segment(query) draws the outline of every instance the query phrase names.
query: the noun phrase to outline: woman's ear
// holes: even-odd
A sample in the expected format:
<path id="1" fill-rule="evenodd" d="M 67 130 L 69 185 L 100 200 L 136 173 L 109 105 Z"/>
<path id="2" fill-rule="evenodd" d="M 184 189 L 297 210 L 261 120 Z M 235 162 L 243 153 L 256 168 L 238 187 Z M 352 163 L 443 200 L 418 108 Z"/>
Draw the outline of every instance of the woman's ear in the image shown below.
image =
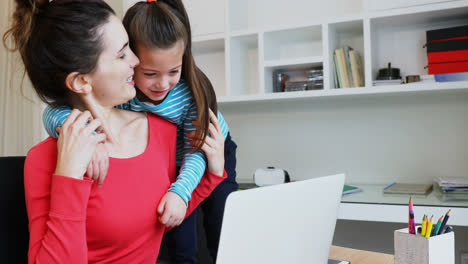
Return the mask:
<path id="1" fill-rule="evenodd" d="M 68 75 L 65 80 L 65 83 L 68 89 L 75 93 L 82 94 L 88 94 L 92 91 L 92 87 L 86 75 L 81 74 L 77 72 L 73 72 L 69 74 Z"/>

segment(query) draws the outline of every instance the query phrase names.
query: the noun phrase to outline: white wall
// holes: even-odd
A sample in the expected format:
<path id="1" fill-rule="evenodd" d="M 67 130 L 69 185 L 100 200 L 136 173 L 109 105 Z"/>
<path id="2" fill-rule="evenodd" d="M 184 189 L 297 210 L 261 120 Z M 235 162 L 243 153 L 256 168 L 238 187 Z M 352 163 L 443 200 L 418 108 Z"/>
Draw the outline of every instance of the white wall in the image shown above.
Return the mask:
<path id="1" fill-rule="evenodd" d="M 410 182 L 431 181 L 436 175 L 459 175 L 468 176 L 468 93 L 444 93 L 440 92 L 400 95 L 386 95 L 346 98 L 328 98 L 308 99 L 301 102 L 271 102 L 259 104 L 221 104 L 221 110 L 228 121 L 233 139 L 238 143 L 238 181 L 251 181 L 252 172 L 258 167 L 274 166 L 286 169 L 294 179 L 303 179 L 341 172 L 347 173 L 347 182 L 362 183 L 385 183 L 395 181 Z"/>

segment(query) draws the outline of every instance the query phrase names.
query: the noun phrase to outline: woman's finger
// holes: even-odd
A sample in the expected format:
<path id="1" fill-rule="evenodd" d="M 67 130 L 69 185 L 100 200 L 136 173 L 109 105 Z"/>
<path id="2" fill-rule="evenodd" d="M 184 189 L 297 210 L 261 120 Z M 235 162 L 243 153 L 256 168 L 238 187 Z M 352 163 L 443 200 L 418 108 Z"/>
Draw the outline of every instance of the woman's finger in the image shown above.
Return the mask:
<path id="1" fill-rule="evenodd" d="M 106 134 L 102 133 L 95 135 L 94 136 L 94 137 L 96 141 L 96 143 L 100 143 L 105 141 L 106 139 Z"/>
<path id="2" fill-rule="evenodd" d="M 76 119 L 81 113 L 81 111 L 77 109 L 73 109 L 69 116 L 67 117 L 62 126 L 65 129 L 69 127 L 70 125 L 74 123 Z"/>
<path id="3" fill-rule="evenodd" d="M 94 119 L 84 128 L 82 132 L 86 135 L 88 135 L 92 133 L 99 127 L 103 124 L 102 123 L 99 119 Z"/>
<path id="4" fill-rule="evenodd" d="M 92 179 L 93 175 L 93 167 L 92 162 L 89 162 L 86 172 L 86 174 L 88 178 Z"/>
<path id="5" fill-rule="evenodd" d="M 84 111 L 78 116 L 72 126 L 75 128 L 79 128 L 80 129 L 85 126 L 86 123 L 88 123 L 91 116 L 91 113 L 88 111 Z"/>
<path id="6" fill-rule="evenodd" d="M 99 163 L 100 162 L 92 160 L 94 161 L 90 162 L 93 163 L 93 180 L 97 181 L 99 179 L 100 175 Z"/>
<path id="7" fill-rule="evenodd" d="M 99 172 L 100 170 L 99 174 L 98 183 L 98 187 L 101 187 L 103 184 L 104 180 L 106 176 L 107 171 L 105 165 L 105 161 L 102 161 L 101 163 L 100 161 Z"/>

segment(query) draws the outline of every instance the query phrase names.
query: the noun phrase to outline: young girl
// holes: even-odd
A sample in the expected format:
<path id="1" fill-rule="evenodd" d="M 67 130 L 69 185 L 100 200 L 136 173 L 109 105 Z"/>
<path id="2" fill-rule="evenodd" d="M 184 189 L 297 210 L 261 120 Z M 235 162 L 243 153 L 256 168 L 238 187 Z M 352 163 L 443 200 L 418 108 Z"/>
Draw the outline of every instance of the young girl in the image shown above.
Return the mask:
<path id="1" fill-rule="evenodd" d="M 204 155 L 199 149 L 203 142 L 211 143 L 205 139 L 209 123 L 208 112 L 210 108 L 217 112 L 216 98 L 213 88 L 209 80 L 195 64 L 191 51 L 191 34 L 189 21 L 182 1 L 163 1 L 158 1 L 139 2 L 127 11 L 123 23 L 129 35 L 129 44 L 141 61 L 135 70 L 134 80 L 137 88 L 137 96 L 125 104 L 118 106 L 118 108 L 136 111 L 146 111 L 154 113 L 176 124 L 178 128 L 177 153 L 177 166 L 181 168 L 178 177 L 160 203 L 158 210 L 161 222 L 169 226 L 175 226 L 180 224 L 185 216 L 186 205 L 205 170 L 206 166 Z M 46 108 L 43 118 L 46 129 L 50 135 L 57 137 L 56 128 L 60 126 L 71 111 L 68 107 Z M 228 134 L 228 127 L 222 115 L 218 111 L 218 117 L 222 132 L 226 140 L 227 151 L 233 153 L 236 149 Z M 232 178 L 228 193 L 223 192 L 225 197 L 238 186 Z M 229 174 L 235 177 L 234 167 Z M 88 175 L 94 170 L 88 170 Z"/>

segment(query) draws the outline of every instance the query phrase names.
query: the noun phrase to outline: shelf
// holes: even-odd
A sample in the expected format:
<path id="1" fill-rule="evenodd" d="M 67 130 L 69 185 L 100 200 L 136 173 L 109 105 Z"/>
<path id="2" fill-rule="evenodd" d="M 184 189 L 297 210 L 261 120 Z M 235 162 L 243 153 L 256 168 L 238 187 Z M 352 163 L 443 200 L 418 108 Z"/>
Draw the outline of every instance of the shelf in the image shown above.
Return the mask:
<path id="1" fill-rule="evenodd" d="M 373 11 L 371 10 L 365 13 L 367 17 L 371 18 L 388 17 L 403 15 L 414 14 L 429 12 L 444 10 L 456 9 L 461 8 L 461 9 L 465 8 L 468 4 L 468 0 L 446 0 L 446 1 L 438 3 L 420 5 L 416 5 L 408 6 L 404 8 L 399 8 Z M 372 1 L 374 0 L 367 0 Z"/>
<path id="2" fill-rule="evenodd" d="M 328 76 L 330 89 L 334 89 L 336 81 L 335 66 L 333 55 L 335 49 L 339 49 L 345 46 L 349 46 L 358 52 L 361 58 L 361 63 L 365 68 L 364 64 L 365 60 L 364 55 L 364 45 L 363 20 L 354 20 L 345 22 L 333 23 L 328 26 L 329 44 L 329 51 L 330 53 L 328 58 L 330 67 L 329 75 Z M 365 74 L 365 70 L 363 67 L 363 71 Z"/>
<path id="3" fill-rule="evenodd" d="M 277 70 L 281 70 L 281 72 L 289 76 L 289 81 L 307 81 L 307 70 L 312 69 L 323 68 L 322 57 L 310 57 L 303 60 L 301 59 L 284 60 L 278 61 L 273 61 L 273 63 L 268 63 L 264 70 L 265 83 L 265 87 L 264 92 L 266 95 L 274 92 L 274 85 L 273 76 Z M 275 94 L 284 94 L 286 93 L 280 92 Z M 314 92 L 318 90 L 312 90 L 309 92 Z"/>
<path id="4" fill-rule="evenodd" d="M 392 67 L 400 69 L 401 76 L 412 75 L 426 75 L 427 57 L 426 49 L 422 47 L 426 44 L 426 31 L 436 29 L 459 26 L 468 24 L 468 18 L 466 15 L 468 12 L 468 6 L 460 8 L 434 11 L 375 18 L 370 20 L 371 36 L 372 79 L 376 78 L 379 69 L 386 68 L 389 62 L 392 62 Z"/>
<path id="5" fill-rule="evenodd" d="M 210 41 L 223 40 L 226 36 L 226 34 L 222 33 L 217 33 L 215 34 L 209 34 L 205 35 L 195 36 L 192 38 L 192 43 L 202 42 L 206 41 Z"/>
<path id="6" fill-rule="evenodd" d="M 228 0 L 228 10 L 229 30 L 233 32 L 236 31 L 240 31 L 251 30 L 257 28 L 260 23 L 260 18 L 257 14 L 257 8 L 258 4 L 257 1 L 247 0 Z"/>
<path id="7" fill-rule="evenodd" d="M 356 193 L 343 196 L 342 201 L 340 206 L 339 219 L 372 221 L 385 222 L 391 222 L 408 223 L 408 203 L 410 195 L 391 195 L 383 194 L 383 188 L 387 185 L 369 184 L 351 184 L 362 188 L 363 192 Z M 413 199 L 415 215 L 415 222 L 420 224 L 422 219 L 423 214 L 438 216 L 444 215 L 451 208 L 451 214 L 456 217 L 450 218 L 450 225 L 468 226 L 468 201 L 454 201 L 444 202 L 439 199 L 437 191 L 432 191 L 428 196 L 411 196 Z"/>
<path id="8" fill-rule="evenodd" d="M 249 36 L 233 37 L 230 40 L 230 95 L 255 94 L 259 94 L 259 82 L 258 77 L 259 73 L 258 71 L 259 67 L 258 52 L 258 40 L 257 35 L 247 35 Z"/>
<path id="9" fill-rule="evenodd" d="M 218 103 L 231 103 L 269 101 L 306 100 L 307 99 L 328 97 L 349 96 L 380 95 L 395 94 L 421 93 L 424 92 L 455 92 L 457 91 L 468 92 L 468 81 L 464 81 L 460 82 L 430 83 L 419 84 L 415 83 L 399 85 L 355 88 L 346 88 L 323 90 L 318 90 L 294 92 L 273 93 L 254 95 L 245 95 L 221 97 L 218 98 Z"/>
<path id="10" fill-rule="evenodd" d="M 203 4 L 200 4 L 200 1 L 183 0 L 185 8 L 190 17 L 190 22 L 191 26 L 192 36 L 199 36 L 215 34 L 224 33 L 225 31 L 225 11 L 226 7 L 225 5 L 225 1 L 213 0 L 203 0 Z M 204 6 L 209 6 L 210 14 L 206 16 L 206 7 Z"/>
<path id="11" fill-rule="evenodd" d="M 292 59 L 276 60 L 265 61 L 264 64 L 265 67 L 283 67 L 296 66 L 318 64 L 322 64 L 323 62 L 323 57 L 321 56 L 313 56 L 309 57 L 304 57 Z"/>
<path id="12" fill-rule="evenodd" d="M 227 95 L 226 81 L 225 50 L 225 43 L 224 39 L 216 39 L 214 40 L 208 40 L 193 42 L 192 45 L 192 52 L 196 63 L 201 70 L 207 75 L 211 82 L 214 88 L 217 95 L 221 97 Z"/>
<path id="13" fill-rule="evenodd" d="M 322 34 L 321 25 L 316 26 L 311 26 L 303 28 L 266 32 L 264 34 L 264 60 L 267 61 L 276 60 L 293 59 L 316 56 L 322 56 L 323 53 L 322 48 Z"/>
<path id="14" fill-rule="evenodd" d="M 257 30 L 253 29 L 251 30 L 244 30 L 232 31 L 230 34 L 231 37 L 236 37 L 247 36 L 251 35 L 258 34 Z"/>

